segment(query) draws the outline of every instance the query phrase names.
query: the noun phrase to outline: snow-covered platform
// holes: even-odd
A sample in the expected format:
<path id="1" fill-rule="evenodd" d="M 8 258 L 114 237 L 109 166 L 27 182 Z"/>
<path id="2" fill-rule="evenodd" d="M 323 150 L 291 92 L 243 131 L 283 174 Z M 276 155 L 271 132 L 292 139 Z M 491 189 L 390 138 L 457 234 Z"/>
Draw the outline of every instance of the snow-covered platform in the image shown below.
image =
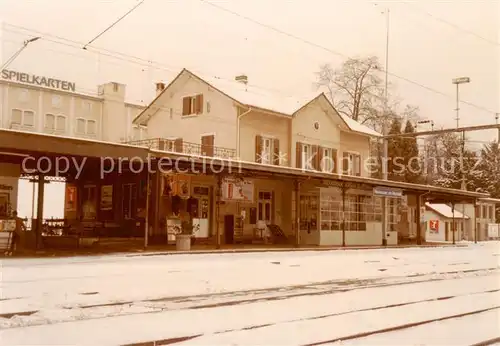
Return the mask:
<path id="1" fill-rule="evenodd" d="M 330 251 L 272 252 L 226 254 L 204 254 L 185 256 L 115 256 L 3 260 L 0 305 L 0 338 L 5 345 L 120 345 L 159 341 L 165 343 L 208 345 L 260 345 L 267 344 L 308 345 L 335 342 L 342 339 L 346 343 L 365 345 L 382 344 L 474 344 L 499 337 L 498 323 L 500 280 L 499 270 L 500 242 L 490 242 L 459 247 L 451 247 Z"/>

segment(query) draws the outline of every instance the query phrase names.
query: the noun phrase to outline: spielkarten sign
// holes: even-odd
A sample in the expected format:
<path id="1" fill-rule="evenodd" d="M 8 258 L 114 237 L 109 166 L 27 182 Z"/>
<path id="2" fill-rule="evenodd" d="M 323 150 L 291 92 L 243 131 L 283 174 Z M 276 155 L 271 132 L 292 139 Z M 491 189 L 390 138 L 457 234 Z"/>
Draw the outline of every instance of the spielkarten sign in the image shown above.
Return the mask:
<path id="1" fill-rule="evenodd" d="M 20 72 L 9 70 L 3 69 L 0 75 L 2 79 L 12 81 L 24 83 L 38 86 L 67 91 L 75 92 L 75 83 L 58 79 L 41 76 Z"/>

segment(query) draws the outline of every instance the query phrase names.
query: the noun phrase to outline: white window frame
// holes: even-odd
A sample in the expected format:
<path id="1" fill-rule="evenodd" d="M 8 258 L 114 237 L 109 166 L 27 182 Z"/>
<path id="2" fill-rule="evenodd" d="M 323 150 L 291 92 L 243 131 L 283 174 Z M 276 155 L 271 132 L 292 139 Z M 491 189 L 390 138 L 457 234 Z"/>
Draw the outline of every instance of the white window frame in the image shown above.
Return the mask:
<path id="1" fill-rule="evenodd" d="M 348 170 L 347 175 L 355 175 L 358 173 L 358 169 L 360 169 L 361 163 L 361 155 L 359 152 L 349 151 L 345 151 L 348 155 Z M 356 160 L 354 159 L 358 159 L 360 161 L 359 165 L 355 162 Z M 360 176 L 361 175 L 361 171 L 359 171 Z"/>
<path id="2" fill-rule="evenodd" d="M 322 156 L 322 162 L 320 163 L 322 172 L 334 173 L 336 168 L 335 166 L 334 168 L 334 163 L 332 160 L 333 151 L 337 149 L 326 147 L 321 147 L 322 151 L 323 149 Z"/>
<path id="3" fill-rule="evenodd" d="M 261 135 L 262 142 L 261 145 L 261 163 L 264 164 L 272 165 L 274 161 L 274 143 L 275 137 L 267 135 Z M 266 141 L 269 144 L 266 148 Z"/>
<path id="4" fill-rule="evenodd" d="M 304 169 L 313 170 L 312 163 L 309 167 L 307 164 L 309 160 L 309 158 L 313 155 L 312 150 L 313 145 L 311 144 L 306 143 L 302 143 L 301 154 L 302 158 L 301 156 L 302 162 L 301 160 L 302 166 L 301 168 Z"/>
<path id="5" fill-rule="evenodd" d="M 30 109 L 12 108 L 11 111 L 11 126 L 18 127 L 31 128 L 35 128 L 36 122 L 36 113 L 35 111 Z M 12 116 L 14 111 L 20 111 L 21 113 L 21 119 L 20 123 L 15 123 L 13 122 L 13 118 Z M 26 124 L 25 117 L 25 113 L 30 111 L 33 115 L 33 124 Z"/>
<path id="6" fill-rule="evenodd" d="M 195 115 L 196 113 L 195 114 L 196 104 L 196 96 L 191 96 L 190 99 L 190 114 L 188 115 Z"/>
<path id="7" fill-rule="evenodd" d="M 190 100 L 190 110 L 189 114 L 183 115 L 181 116 L 186 117 L 201 115 L 196 113 L 196 98 L 201 95 L 203 95 L 203 93 L 197 93 L 199 94 L 192 95 L 188 95 L 183 97 L 183 99 L 185 98 L 189 98 Z M 181 109 L 181 114 L 183 114 L 183 109 Z M 204 109 L 203 105 L 202 103 L 202 106 Z"/>

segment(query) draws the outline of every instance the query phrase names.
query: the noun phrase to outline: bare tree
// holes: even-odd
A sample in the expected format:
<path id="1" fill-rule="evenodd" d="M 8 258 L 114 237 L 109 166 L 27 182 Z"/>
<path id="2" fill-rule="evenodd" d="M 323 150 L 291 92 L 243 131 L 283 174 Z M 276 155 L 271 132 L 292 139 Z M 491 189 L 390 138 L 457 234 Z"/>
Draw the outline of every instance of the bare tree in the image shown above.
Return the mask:
<path id="1" fill-rule="evenodd" d="M 327 95 L 339 113 L 348 116 L 361 123 L 370 122 L 379 117 L 380 113 L 378 110 L 383 103 L 384 86 L 382 79 L 378 76 L 379 70 L 379 63 L 377 57 L 372 56 L 367 58 L 359 59 L 350 58 L 344 62 L 340 68 L 335 69 L 329 64 L 322 65 L 318 73 L 317 87 L 326 90 Z"/>

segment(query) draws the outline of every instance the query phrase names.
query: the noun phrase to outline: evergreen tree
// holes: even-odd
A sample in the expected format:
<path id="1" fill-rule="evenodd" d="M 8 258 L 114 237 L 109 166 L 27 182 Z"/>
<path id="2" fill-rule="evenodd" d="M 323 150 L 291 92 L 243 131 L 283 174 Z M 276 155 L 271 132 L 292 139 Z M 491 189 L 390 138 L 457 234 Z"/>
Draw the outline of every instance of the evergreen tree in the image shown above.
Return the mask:
<path id="1" fill-rule="evenodd" d="M 388 171 L 388 179 L 393 180 L 398 180 L 400 181 L 404 179 L 404 164 L 402 148 L 402 137 L 397 137 L 388 140 L 388 161 L 387 165 Z M 390 135 L 397 135 L 401 134 L 401 123 L 398 117 L 394 117 L 391 127 L 388 133 Z"/>
<path id="2" fill-rule="evenodd" d="M 405 166 L 404 178 L 405 182 L 414 183 L 421 183 L 423 179 L 421 168 L 419 153 L 416 137 L 403 137 L 401 143 L 401 151 Z M 414 133 L 415 131 L 411 121 L 407 120 L 404 133 Z"/>
<path id="3" fill-rule="evenodd" d="M 497 142 L 493 142 L 484 146 L 481 151 L 481 159 L 475 170 L 479 173 L 479 191 L 490 194 L 494 198 L 500 198 L 500 144 Z M 497 207 L 496 212 L 496 218 L 498 222 L 500 219 L 500 207 Z"/>

